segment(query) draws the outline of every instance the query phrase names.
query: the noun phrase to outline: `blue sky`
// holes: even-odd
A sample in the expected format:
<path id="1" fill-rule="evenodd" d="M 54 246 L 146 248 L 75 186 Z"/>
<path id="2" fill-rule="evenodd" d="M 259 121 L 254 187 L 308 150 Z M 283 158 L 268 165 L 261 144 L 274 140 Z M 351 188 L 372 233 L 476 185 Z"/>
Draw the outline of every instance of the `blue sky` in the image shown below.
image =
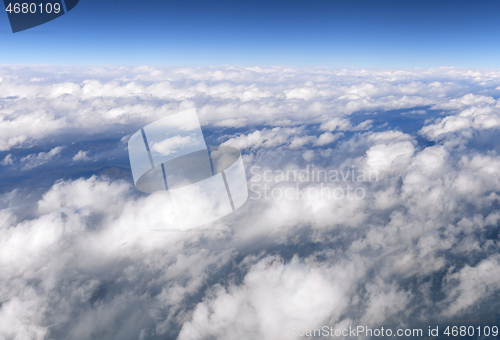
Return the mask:
<path id="1" fill-rule="evenodd" d="M 499 66 L 500 38 L 499 22 L 500 1 L 467 2 L 463 1 L 256 1 L 137 1 L 81 0 L 78 6 L 65 16 L 25 32 L 11 34 L 6 13 L 0 16 L 0 64 L 80 64 L 155 65 L 279 65 L 386 68 L 451 66 L 481 68 L 495 68 Z"/>

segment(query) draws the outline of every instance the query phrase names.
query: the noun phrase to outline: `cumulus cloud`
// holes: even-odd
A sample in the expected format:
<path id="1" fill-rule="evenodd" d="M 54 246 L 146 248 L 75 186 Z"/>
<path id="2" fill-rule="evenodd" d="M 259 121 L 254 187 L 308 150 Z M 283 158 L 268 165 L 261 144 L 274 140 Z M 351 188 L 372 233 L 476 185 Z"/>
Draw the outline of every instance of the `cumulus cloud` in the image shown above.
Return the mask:
<path id="1" fill-rule="evenodd" d="M 344 119 L 338 118 L 336 117 L 326 122 L 321 124 L 320 129 L 326 131 L 333 131 L 337 130 L 342 131 L 346 131 L 350 126 L 350 122 L 348 119 Z"/>
<path id="2" fill-rule="evenodd" d="M 471 72 L 467 70 L 448 68 L 421 70 L 389 71 L 306 69 L 281 67 L 261 68 L 235 67 L 164 69 L 151 67 L 126 68 L 120 67 L 70 68 L 67 72 L 72 77 L 66 77 L 59 69 L 43 68 L 10 69 L 4 67 L 1 71 L 3 80 L 0 84 L 0 90 L 7 99 L 3 104 L 0 125 L 0 151 L 38 144 L 54 136 L 63 136 L 75 130 L 82 134 L 108 133 L 128 124 L 140 126 L 184 109 L 197 107 L 203 123 L 223 127 L 253 126 L 288 120 L 292 124 L 319 123 L 325 131 L 369 128 L 369 123 L 353 124 L 348 117 L 354 113 L 403 109 L 427 105 L 434 110 L 464 110 L 470 107 L 495 107 L 494 93 L 499 85 L 496 71 Z M 493 117 L 484 117 L 483 121 L 476 124 L 483 127 L 495 125 Z M 469 93 L 479 86 L 487 88 L 482 94 Z M 17 75 L 26 73 L 26 78 Z M 424 129 L 422 133 L 432 133 Z M 43 81 L 30 81 L 36 78 Z M 37 72 L 35 77 L 29 75 Z"/>
<path id="3" fill-rule="evenodd" d="M 179 339 L 196 339 L 203 338 L 232 339 L 236 338 L 251 339 L 281 339 L 290 338 L 290 329 L 305 330 L 319 325 L 326 320 L 336 321 L 349 304 L 349 293 L 353 288 L 352 284 L 363 275 L 363 268 L 355 269 L 353 263 L 328 266 L 319 266 L 312 261 L 305 263 L 294 257 L 286 265 L 280 258 L 268 257 L 259 261 L 250 268 L 241 285 L 232 285 L 226 288 L 215 284 L 207 299 L 196 306 L 191 321 L 185 323 L 179 335 Z"/>
<path id="4" fill-rule="evenodd" d="M 240 118 L 236 119 L 226 119 L 215 123 L 214 126 L 227 127 L 231 127 L 235 128 L 238 127 L 242 127 L 246 125 L 247 119 L 243 118 Z"/>
<path id="5" fill-rule="evenodd" d="M 403 142 L 384 144 L 378 144 L 372 147 L 367 151 L 365 160 L 368 171 L 373 171 L 380 173 L 390 171 L 404 171 L 410 161 L 411 157 L 414 153 L 415 149 L 412 143 L 408 141 Z"/>
<path id="6" fill-rule="evenodd" d="M 500 271 L 499 256 L 496 255 L 482 261 L 473 267 L 467 265 L 458 272 L 453 273 L 447 277 L 447 282 L 450 287 L 450 291 L 448 300 L 450 304 L 448 308 L 445 312 L 450 315 L 455 315 L 463 310 L 476 304 L 480 301 L 488 298 L 500 289 Z"/>
<path id="7" fill-rule="evenodd" d="M 59 155 L 64 148 L 64 146 L 59 146 L 54 148 L 47 152 L 42 152 L 35 154 L 30 154 L 20 159 L 21 170 L 29 170 L 34 168 L 48 163 L 54 159 L 55 157 Z"/>
<path id="8" fill-rule="evenodd" d="M 9 176 L 0 195 L 0 337 L 24 339 L 156 339 L 292 339 L 299 333 L 326 325 L 335 328 L 363 325 L 374 327 L 416 327 L 465 319 L 480 326 L 483 316 L 498 308 L 499 277 L 498 238 L 500 218 L 500 162 L 494 132 L 497 128 L 497 93 L 500 83 L 498 71 L 477 71 L 449 68 L 421 70 L 342 70 L 275 67 L 221 67 L 164 69 L 152 67 L 125 68 L 103 67 L 69 69 L 58 77 L 51 67 L 19 69 L 0 67 L 2 99 L 0 133 L 2 175 Z M 181 233 L 168 192 L 143 195 L 135 190 L 128 169 L 118 171 L 117 165 L 128 164 L 125 142 L 141 126 L 175 112 L 196 106 L 207 140 L 240 148 L 246 168 L 250 198 L 242 208 L 218 221 Z M 69 165 L 56 170 L 57 181 L 45 182 L 18 176 L 19 170 L 32 169 L 58 161 Z M 152 146 L 157 152 L 169 152 L 192 141 L 187 137 Z M 104 171 L 92 162 L 85 162 L 100 142 L 107 151 L 102 153 Z M 59 146 L 39 152 L 32 151 L 47 141 Z"/>
<path id="9" fill-rule="evenodd" d="M 229 139 L 222 144 L 225 145 L 232 146 L 240 149 L 259 148 L 273 148 L 286 145 L 290 148 L 299 148 L 313 139 L 308 136 L 304 136 L 296 137 L 303 134 L 303 127 L 286 128 L 276 127 L 275 128 L 269 129 L 258 130 L 248 134 L 243 134 L 234 138 Z"/>
<path id="10" fill-rule="evenodd" d="M 319 137 L 315 142 L 315 144 L 319 146 L 323 146 L 329 144 L 333 142 L 342 136 L 344 135 L 341 133 L 334 134 L 327 132 L 326 132 L 319 136 Z"/>
<path id="11" fill-rule="evenodd" d="M 81 150 L 73 157 L 73 161 L 86 161 L 90 160 L 90 159 L 89 155 L 90 151 L 85 151 Z"/>
<path id="12" fill-rule="evenodd" d="M 163 141 L 156 143 L 152 143 L 151 148 L 152 150 L 157 152 L 160 154 L 165 156 L 176 153 L 178 148 L 185 148 L 189 146 L 195 146 L 200 145 L 199 139 L 194 136 L 176 136 L 164 139 Z"/>

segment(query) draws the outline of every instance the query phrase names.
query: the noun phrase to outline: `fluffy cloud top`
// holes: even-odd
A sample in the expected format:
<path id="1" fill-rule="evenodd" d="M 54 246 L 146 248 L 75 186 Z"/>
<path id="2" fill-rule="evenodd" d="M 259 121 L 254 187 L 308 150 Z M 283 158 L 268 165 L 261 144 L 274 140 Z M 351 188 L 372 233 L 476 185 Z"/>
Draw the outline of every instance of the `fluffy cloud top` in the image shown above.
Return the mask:
<path id="1" fill-rule="evenodd" d="M 57 68 L 1 68 L 0 92 L 3 99 L 0 120 L 0 151 L 39 144 L 55 136 L 63 136 L 75 130 L 84 135 L 110 132 L 128 124 L 139 126 L 187 108 L 197 107 L 203 124 L 211 124 L 222 127 L 318 123 L 324 131 L 366 130 L 372 123 L 354 124 L 347 118 L 351 114 L 364 111 L 371 112 L 427 106 L 432 110 L 445 110 L 454 114 L 423 127 L 421 133 L 432 139 L 444 137 L 447 133 L 468 130 L 489 129 L 497 127 L 497 89 L 500 84 L 498 71 L 477 71 L 449 68 L 421 70 L 385 71 L 313 69 L 295 69 L 282 67 L 260 68 L 239 67 L 162 69 L 149 67 L 127 68 L 75 68 L 62 72 Z"/>

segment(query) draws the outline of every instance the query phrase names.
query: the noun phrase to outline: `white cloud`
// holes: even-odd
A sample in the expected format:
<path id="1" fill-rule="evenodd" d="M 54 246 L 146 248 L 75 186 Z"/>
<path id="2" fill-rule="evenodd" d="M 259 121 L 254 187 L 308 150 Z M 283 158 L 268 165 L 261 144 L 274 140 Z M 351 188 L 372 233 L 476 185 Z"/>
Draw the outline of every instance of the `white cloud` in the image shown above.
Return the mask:
<path id="1" fill-rule="evenodd" d="M 283 145 L 287 145 L 291 148 L 295 148 L 300 147 L 314 139 L 306 136 L 296 137 L 296 136 L 303 133 L 303 128 L 301 127 L 286 128 L 276 127 L 277 128 L 269 129 L 265 128 L 262 130 L 258 130 L 246 135 L 242 135 L 228 140 L 223 143 L 223 145 L 232 146 L 241 149 L 245 149 L 250 148 L 254 149 L 261 148 L 275 148 Z"/>
<path id="2" fill-rule="evenodd" d="M 448 300 L 451 303 L 445 313 L 449 315 L 455 315 L 461 312 L 465 309 L 475 305 L 482 300 L 486 299 L 500 289 L 500 256 L 496 255 L 482 261 L 473 267 L 467 265 L 458 272 L 448 275 L 446 279 L 450 288 Z M 453 286 L 453 281 L 458 281 L 458 285 Z"/>
<path id="3" fill-rule="evenodd" d="M 310 150 L 305 151 L 302 155 L 302 156 L 307 162 L 311 162 L 313 160 L 314 156 L 315 156 L 314 151 Z"/>
<path id="4" fill-rule="evenodd" d="M 405 170 L 409 163 L 415 151 L 413 144 L 408 141 L 401 142 L 386 144 L 378 144 L 370 148 L 366 153 L 366 166 L 368 172 L 373 171 L 378 173 L 387 172 L 400 172 Z"/>
<path id="5" fill-rule="evenodd" d="M 372 126 L 373 120 L 367 120 L 363 122 L 356 126 L 352 126 L 351 122 L 347 119 L 343 118 L 337 118 L 337 117 L 321 124 L 320 126 L 320 130 L 325 131 L 362 131 L 369 130 Z"/>
<path id="6" fill-rule="evenodd" d="M 291 327 L 304 331 L 322 324 L 325 320 L 336 321 L 349 304 L 348 294 L 353 288 L 352 283 L 363 274 L 363 268 L 340 264 L 329 267 L 318 266 L 313 261 L 304 263 L 295 257 L 287 264 L 275 257 L 268 257 L 261 260 L 252 266 L 246 275 L 242 285 L 232 285 L 227 289 L 221 286 L 215 286 L 209 298 L 197 305 L 190 322 L 185 323 L 179 335 L 179 339 L 195 339 L 211 337 L 219 339 L 289 339 Z"/>
<path id="7" fill-rule="evenodd" d="M 41 152 L 37 154 L 31 154 L 21 158 L 20 161 L 21 166 L 21 170 L 28 170 L 48 163 L 61 153 L 61 151 L 66 147 L 62 146 L 59 146 L 52 149 L 48 152 Z"/>
<path id="8" fill-rule="evenodd" d="M 241 127 L 246 125 L 247 119 L 243 118 L 239 118 L 237 119 L 226 119 L 215 123 L 214 126 L 229 127 L 238 128 L 236 127 Z"/>
<path id="9" fill-rule="evenodd" d="M 349 129 L 350 127 L 350 122 L 348 119 L 334 118 L 326 122 L 321 124 L 320 129 L 324 131 L 334 131 L 336 130 L 341 131 L 345 131 Z"/>
<path id="10" fill-rule="evenodd" d="M 4 103 L 0 113 L 0 151 L 37 144 L 55 136 L 62 136 L 76 130 L 83 134 L 108 132 L 128 124 L 143 126 L 150 122 L 187 108 L 196 107 L 204 124 L 231 127 L 266 124 L 286 118 L 297 124 L 312 123 L 321 124 L 325 131 L 343 131 L 349 127 L 348 116 L 356 112 L 368 112 L 410 108 L 427 105 L 440 110 L 463 110 L 473 106 L 485 109 L 495 107 L 496 103 L 492 96 L 463 92 L 474 91 L 479 86 L 499 84 L 496 71 L 480 71 L 472 76 L 468 70 L 444 68 L 400 71 L 307 69 L 280 67 L 261 68 L 227 67 L 163 69 L 150 67 L 114 67 L 72 68 L 66 70 L 26 68 L 26 74 L 32 69 L 37 71 L 37 77 L 18 77 L 14 68 L 3 67 L 1 71 L 3 80 L 0 84 L 0 90 L 5 97 L 12 98 Z M 494 117 L 483 117 L 484 121 L 476 123 L 484 128 L 497 125 Z M 362 124 L 351 129 L 369 129 L 369 123 Z M 440 134 L 428 132 L 431 138 Z M 71 80 L 64 75 L 72 73 Z M 30 81 L 36 78 L 44 81 Z M 466 79 L 465 83 L 456 81 Z"/>
<path id="11" fill-rule="evenodd" d="M 73 160 L 74 162 L 79 161 L 86 161 L 90 160 L 90 157 L 88 156 L 90 151 L 86 151 L 80 150 L 73 158 Z"/>
<path id="12" fill-rule="evenodd" d="M 167 138 L 160 142 L 156 143 L 152 143 L 151 150 L 157 152 L 162 155 L 168 155 L 176 153 L 178 148 L 185 148 L 189 146 L 193 146 L 200 145 L 199 139 L 194 136 L 175 136 L 173 137 Z"/>
<path id="13" fill-rule="evenodd" d="M 8 154 L 2 161 L 0 164 L 4 166 L 6 166 L 14 164 L 14 156 L 13 158 L 12 154 Z"/>
<path id="14" fill-rule="evenodd" d="M 329 144 L 337 140 L 344 135 L 341 133 L 334 134 L 327 132 L 326 132 L 321 135 L 318 138 L 315 142 L 316 145 L 321 146 Z"/>

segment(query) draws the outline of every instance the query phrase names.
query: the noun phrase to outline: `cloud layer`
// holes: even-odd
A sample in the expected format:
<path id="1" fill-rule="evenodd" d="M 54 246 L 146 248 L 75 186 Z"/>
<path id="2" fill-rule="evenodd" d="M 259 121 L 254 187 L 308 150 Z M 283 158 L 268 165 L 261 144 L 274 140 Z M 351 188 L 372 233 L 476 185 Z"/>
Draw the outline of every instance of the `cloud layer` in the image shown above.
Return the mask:
<path id="1" fill-rule="evenodd" d="M 446 68 L 390 71 L 230 67 L 166 69 L 150 68 L 5 68 L 0 68 L 0 153 L 2 173 L 14 182 L 3 184 L 0 199 L 0 337 L 18 339 L 294 339 L 299 332 L 328 325 L 337 329 L 360 325 L 398 328 L 435 326 L 464 318 L 477 325 L 498 320 L 500 269 L 498 236 L 500 216 L 500 163 L 495 136 L 498 128 L 500 72 Z M 234 213 L 203 228 L 180 233 L 168 194 L 141 195 L 134 189 L 128 168 L 119 172 L 113 164 L 126 164 L 126 140 L 136 129 L 163 116 L 196 106 L 207 139 L 214 144 L 232 145 L 243 151 L 251 199 Z M 286 180 L 278 177 L 285 173 L 325 174 L 329 177 Z M 29 177 L 46 176 L 57 180 L 33 185 Z"/>

